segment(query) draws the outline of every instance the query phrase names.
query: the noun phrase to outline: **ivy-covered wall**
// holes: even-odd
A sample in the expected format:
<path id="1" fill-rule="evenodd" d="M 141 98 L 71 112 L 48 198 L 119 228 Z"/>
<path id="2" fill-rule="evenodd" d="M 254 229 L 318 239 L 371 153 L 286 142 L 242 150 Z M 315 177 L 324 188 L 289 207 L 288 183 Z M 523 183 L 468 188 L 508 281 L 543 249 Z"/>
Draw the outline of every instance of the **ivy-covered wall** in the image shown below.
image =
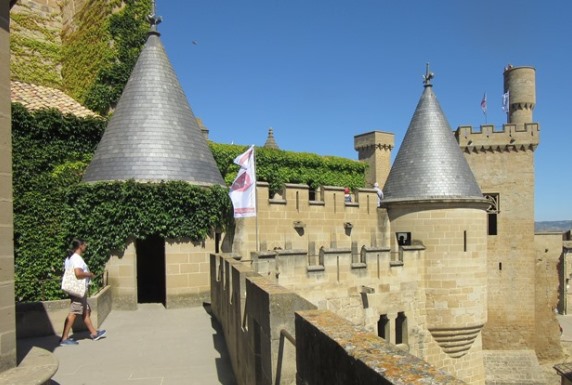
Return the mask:
<path id="1" fill-rule="evenodd" d="M 226 189 L 220 187 L 204 188 L 181 182 L 146 184 L 128 182 L 81 184 L 81 178 L 103 133 L 106 119 L 80 118 L 53 110 L 29 111 L 19 104 L 13 104 L 12 111 L 16 301 L 61 299 L 60 280 L 66 250 L 72 237 L 85 238 L 90 245 L 85 256 L 91 270 L 101 273 L 111 252 L 123 251 L 129 237 L 142 238 L 153 235 L 174 239 L 204 240 L 215 228 L 222 229 L 233 224 L 230 201 Z M 63 12 L 58 13 L 55 8 L 30 6 L 37 0 L 20 0 L 11 15 L 13 30 L 11 37 L 12 63 L 12 78 L 31 83 L 63 89 L 88 107 L 104 116 L 114 108 L 142 48 L 149 26 L 146 17 L 151 11 L 151 0 L 85 0 L 81 2 L 63 2 Z M 303 183 L 314 188 L 323 185 L 364 186 L 365 164 L 351 160 L 270 149 L 256 148 L 257 180 L 269 182 L 271 192 L 279 191 L 284 183 Z M 233 181 L 239 168 L 232 161 L 248 147 L 210 143 L 215 160 L 227 184 Z M 81 7 L 62 23 L 62 15 L 72 3 Z M 95 281 L 94 290 L 102 283 L 100 277 Z"/>
<path id="2" fill-rule="evenodd" d="M 40 110 L 32 113 L 19 104 L 12 104 L 12 111 L 15 255 L 16 277 L 16 300 L 21 301 L 54 299 L 61 298 L 60 281 L 67 248 L 71 239 L 77 237 L 87 240 L 89 245 L 85 258 L 93 272 L 101 273 L 112 251 L 123 251 L 130 237 L 143 239 L 151 235 L 174 239 L 204 240 L 216 229 L 224 229 L 234 224 L 228 190 L 217 185 L 208 189 L 183 182 L 171 182 L 148 184 L 125 182 L 81 184 L 81 178 L 103 133 L 106 120 L 62 115 L 58 110 Z M 340 185 L 361 188 L 364 184 L 365 164 L 348 159 L 262 148 L 256 148 L 257 180 L 268 182 L 274 191 L 280 190 L 284 183 L 301 183 L 316 187 L 322 185 Z M 232 162 L 247 146 L 209 143 L 218 166 L 228 185 L 236 176 L 239 167 Z M 101 284 L 101 276 L 95 283 L 93 291 Z"/>
<path id="3" fill-rule="evenodd" d="M 151 0 L 90 0 L 75 17 L 76 29 L 72 32 L 64 31 L 62 70 L 64 88 L 70 95 L 90 109 L 106 116 L 115 106 L 134 66 L 146 39 L 149 24 L 146 18 L 151 12 Z"/>
<path id="4" fill-rule="evenodd" d="M 107 115 L 115 106 L 143 45 L 150 25 L 146 19 L 151 10 L 151 0 L 86 0 L 85 3 L 63 2 L 60 8 L 43 5 L 34 0 L 20 0 L 11 12 L 11 78 L 23 82 L 61 89 L 85 106 L 103 115 Z M 62 22 L 62 15 L 70 12 L 67 8 L 73 7 L 74 13 L 70 21 Z M 78 10 L 74 8 L 82 4 Z"/>
<path id="5" fill-rule="evenodd" d="M 10 15 L 11 20 L 10 47 L 11 52 L 10 63 L 11 78 L 25 82 L 60 89 L 62 88 L 61 66 L 62 58 L 61 23 L 61 16 L 56 8 L 34 6 L 34 2 L 21 0 L 12 9 Z"/>

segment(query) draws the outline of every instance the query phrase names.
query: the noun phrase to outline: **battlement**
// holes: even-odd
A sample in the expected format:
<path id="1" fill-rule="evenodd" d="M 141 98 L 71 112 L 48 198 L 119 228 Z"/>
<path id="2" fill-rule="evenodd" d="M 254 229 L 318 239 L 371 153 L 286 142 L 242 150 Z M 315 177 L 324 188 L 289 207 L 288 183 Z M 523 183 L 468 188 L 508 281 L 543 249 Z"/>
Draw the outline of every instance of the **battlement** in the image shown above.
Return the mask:
<path id="1" fill-rule="evenodd" d="M 344 202 L 344 187 L 334 186 L 323 186 L 312 192 L 307 185 L 293 184 L 286 184 L 282 193 L 269 198 L 269 185 L 265 182 L 257 182 L 257 217 L 241 220 L 235 235 L 234 254 L 246 256 L 253 250 L 263 251 L 272 250 L 315 250 L 309 254 L 317 254 L 320 248 L 342 248 L 349 249 L 354 245 L 364 245 L 370 247 L 378 247 L 389 245 L 389 227 L 386 210 L 377 206 L 377 195 L 374 189 L 360 188 L 352 193 L 352 202 Z"/>
<path id="2" fill-rule="evenodd" d="M 257 189 L 259 209 L 259 213 L 267 208 L 278 206 L 287 211 L 292 210 L 300 214 L 312 207 L 313 212 L 321 210 L 326 214 L 333 214 L 348 211 L 354 212 L 356 209 L 365 214 L 375 213 L 377 209 L 377 194 L 374 189 L 366 188 L 358 188 L 350 193 L 351 198 L 351 202 L 345 202 L 344 187 L 336 186 L 322 186 L 315 190 L 311 190 L 308 185 L 300 184 L 285 184 L 284 191 L 269 198 L 269 184 L 265 182 L 257 182 Z"/>
<path id="3" fill-rule="evenodd" d="M 455 137 L 463 151 L 468 152 L 491 151 L 525 151 L 529 150 L 534 151 L 538 145 L 540 140 L 539 135 L 540 128 L 538 123 L 510 124 L 503 124 L 502 128 L 498 129 L 493 125 L 482 125 L 476 129 L 471 126 L 460 126 L 455 132 Z"/>
<path id="4" fill-rule="evenodd" d="M 376 131 L 366 133 L 354 136 L 354 149 L 357 151 L 362 151 L 375 148 L 379 149 L 390 150 L 394 149 L 394 134 Z"/>

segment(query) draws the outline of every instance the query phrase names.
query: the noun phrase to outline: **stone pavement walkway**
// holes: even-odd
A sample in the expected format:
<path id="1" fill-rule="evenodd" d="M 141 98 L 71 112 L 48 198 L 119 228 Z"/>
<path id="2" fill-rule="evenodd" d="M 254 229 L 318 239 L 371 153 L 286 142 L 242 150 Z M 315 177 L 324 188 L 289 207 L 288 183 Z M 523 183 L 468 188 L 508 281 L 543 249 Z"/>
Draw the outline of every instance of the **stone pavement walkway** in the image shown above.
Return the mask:
<path id="1" fill-rule="evenodd" d="M 87 333 L 73 335 L 80 345 L 59 347 L 59 337 L 55 336 L 18 340 L 18 355 L 23 356 L 35 345 L 54 352 L 59 361 L 59 368 L 52 381 L 54 385 L 186 385 L 235 384 L 222 331 L 219 325 L 204 307 L 198 307 L 179 309 L 166 309 L 160 304 L 139 304 L 136 311 L 112 311 L 100 328 L 107 330 L 107 337 L 97 341 L 90 340 Z"/>
<path id="2" fill-rule="evenodd" d="M 561 341 L 565 341 L 569 342 L 572 341 L 572 315 L 557 315 L 557 318 L 562 328 Z"/>

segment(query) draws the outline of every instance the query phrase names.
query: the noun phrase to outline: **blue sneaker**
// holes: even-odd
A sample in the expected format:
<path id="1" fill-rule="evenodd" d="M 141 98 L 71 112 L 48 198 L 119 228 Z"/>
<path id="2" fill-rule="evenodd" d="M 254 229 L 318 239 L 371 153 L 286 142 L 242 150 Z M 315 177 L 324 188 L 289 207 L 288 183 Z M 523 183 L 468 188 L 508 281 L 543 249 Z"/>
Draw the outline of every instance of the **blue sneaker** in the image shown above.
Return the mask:
<path id="1" fill-rule="evenodd" d="M 60 341 L 60 346 L 66 346 L 76 345 L 80 344 L 76 341 L 70 338 L 68 338 L 68 339 Z"/>
<path id="2" fill-rule="evenodd" d="M 91 335 L 91 339 L 95 341 L 96 341 L 106 336 L 106 330 L 98 330 L 95 335 Z"/>

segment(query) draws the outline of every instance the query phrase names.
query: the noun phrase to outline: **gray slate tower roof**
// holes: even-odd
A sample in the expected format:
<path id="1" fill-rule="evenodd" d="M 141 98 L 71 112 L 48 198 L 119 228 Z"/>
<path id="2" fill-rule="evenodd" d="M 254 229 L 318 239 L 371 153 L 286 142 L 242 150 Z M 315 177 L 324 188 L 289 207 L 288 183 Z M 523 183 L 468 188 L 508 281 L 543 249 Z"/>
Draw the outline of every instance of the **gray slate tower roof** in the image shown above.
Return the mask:
<path id="1" fill-rule="evenodd" d="M 163 47 L 158 33 L 153 25 L 148 38 L 121 96 L 116 109 L 109 122 L 92 160 L 83 177 L 83 182 L 127 180 L 132 179 L 141 182 L 153 182 L 174 180 L 185 181 L 199 185 L 225 185 L 212 153 L 195 117 Z"/>
<path id="2" fill-rule="evenodd" d="M 268 135 L 267 139 L 263 147 L 266 148 L 279 149 L 279 147 L 275 140 L 272 128 L 269 128 Z"/>
<path id="3" fill-rule="evenodd" d="M 430 83 L 431 77 L 426 77 L 425 87 L 399 150 L 384 187 L 384 203 L 415 200 L 438 199 L 450 199 L 483 198 L 481 191 L 472 172 L 455 139 L 452 131 L 446 119 Z"/>

